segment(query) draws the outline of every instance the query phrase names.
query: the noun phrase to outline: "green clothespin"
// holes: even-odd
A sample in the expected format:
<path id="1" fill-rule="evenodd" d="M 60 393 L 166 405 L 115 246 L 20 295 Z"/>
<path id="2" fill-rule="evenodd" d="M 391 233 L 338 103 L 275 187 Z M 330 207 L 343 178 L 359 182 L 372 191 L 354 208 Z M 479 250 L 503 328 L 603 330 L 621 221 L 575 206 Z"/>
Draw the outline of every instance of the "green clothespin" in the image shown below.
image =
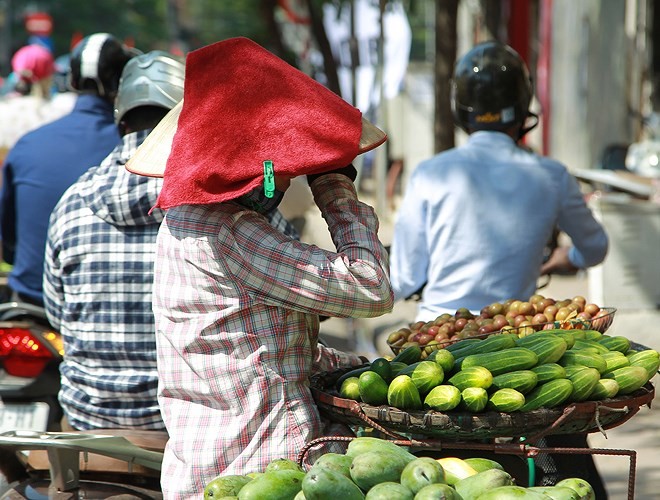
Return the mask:
<path id="1" fill-rule="evenodd" d="M 273 198 L 275 191 L 275 184 L 274 175 L 273 162 L 269 160 L 263 161 L 264 171 L 264 193 L 267 198 Z"/>

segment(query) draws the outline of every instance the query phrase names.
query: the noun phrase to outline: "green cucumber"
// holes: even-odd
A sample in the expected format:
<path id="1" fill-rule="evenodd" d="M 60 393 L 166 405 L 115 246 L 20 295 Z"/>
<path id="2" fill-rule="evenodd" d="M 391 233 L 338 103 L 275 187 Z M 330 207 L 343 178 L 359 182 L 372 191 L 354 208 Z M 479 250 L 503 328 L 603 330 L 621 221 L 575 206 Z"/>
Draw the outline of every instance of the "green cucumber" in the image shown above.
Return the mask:
<path id="1" fill-rule="evenodd" d="M 461 391 L 469 387 L 478 387 L 483 389 L 487 389 L 492 385 L 493 379 L 492 373 L 486 368 L 482 366 L 473 366 L 461 370 L 452 376 L 448 381 L 450 384 L 456 387 Z"/>
<path id="2" fill-rule="evenodd" d="M 538 384 L 538 376 L 533 370 L 519 370 L 505 373 L 493 377 L 491 389 L 498 390 L 504 388 L 509 388 L 514 389 L 523 394 L 527 393 L 533 389 Z"/>
<path id="3" fill-rule="evenodd" d="M 603 335 L 603 337 L 596 342 L 606 347 L 610 351 L 616 351 L 625 354 L 629 351 L 630 347 L 630 340 L 623 336 L 611 336 Z"/>
<path id="4" fill-rule="evenodd" d="M 556 379 L 537 386 L 531 393 L 526 396 L 526 402 L 519 410 L 525 412 L 535 410 L 542 407 L 549 408 L 558 406 L 566 401 L 571 395 L 573 391 L 573 385 L 571 381 L 567 379 Z"/>
<path id="5" fill-rule="evenodd" d="M 514 371 L 528 369 L 534 366 L 538 363 L 538 357 L 534 352 L 529 349 L 521 347 L 515 347 L 496 352 L 470 355 L 464 358 L 461 365 L 461 371 L 468 367 L 481 366 L 486 368 L 495 376 L 504 373 Z"/>
<path id="6" fill-rule="evenodd" d="M 574 365 L 576 364 L 585 366 L 595 368 L 602 374 L 607 370 L 607 364 L 604 358 L 598 354 L 589 353 L 578 350 L 567 350 L 558 362 L 561 365 L 565 367 L 569 365 Z"/>
<path id="7" fill-rule="evenodd" d="M 569 400 L 578 402 L 587 400 L 600 379 L 600 373 L 594 368 L 587 368 L 576 371 L 572 374 L 566 376 L 573 383 L 573 390 L 570 396 Z"/>
<path id="8" fill-rule="evenodd" d="M 618 383 L 619 387 L 618 395 L 626 395 L 634 392 L 644 386 L 648 381 L 647 370 L 641 366 L 630 365 L 626 367 L 620 368 L 611 372 L 604 374 L 602 378 L 609 378 L 613 379 Z"/>
<path id="9" fill-rule="evenodd" d="M 347 372 L 340 376 L 336 382 L 336 386 L 337 390 L 340 390 L 345 380 L 352 377 L 356 377 L 359 378 L 361 374 L 365 372 L 370 370 L 370 364 L 367 364 L 360 367 L 351 370 Z"/>
<path id="10" fill-rule="evenodd" d="M 511 412 L 519 410 L 524 406 L 526 399 L 522 393 L 512 388 L 504 388 L 496 391 L 490 395 L 489 401 L 487 406 L 491 409 L 500 412 Z"/>
<path id="11" fill-rule="evenodd" d="M 544 363 L 531 368 L 530 370 L 537 374 L 537 383 L 541 384 L 555 379 L 566 378 L 566 372 L 565 368 L 560 365 L 556 363 Z"/>
<path id="12" fill-rule="evenodd" d="M 401 362 L 405 363 L 409 365 L 416 362 L 420 361 L 421 357 L 421 348 L 418 346 L 413 346 L 411 345 L 401 350 L 392 360 L 392 362 Z"/>

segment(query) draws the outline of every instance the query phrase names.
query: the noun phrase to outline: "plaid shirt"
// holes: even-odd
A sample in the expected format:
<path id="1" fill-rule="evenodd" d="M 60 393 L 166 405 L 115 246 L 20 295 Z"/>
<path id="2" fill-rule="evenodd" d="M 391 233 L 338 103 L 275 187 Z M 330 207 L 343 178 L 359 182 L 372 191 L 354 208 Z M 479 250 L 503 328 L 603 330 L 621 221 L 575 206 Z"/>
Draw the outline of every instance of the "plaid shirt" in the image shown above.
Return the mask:
<path id="1" fill-rule="evenodd" d="M 309 374 L 361 363 L 356 356 L 318 346 L 319 314 L 340 317 L 374 317 L 391 311 L 393 298 L 387 273 L 387 255 L 377 236 L 378 220 L 372 208 L 358 201 L 353 184 L 342 175 L 325 175 L 313 183 L 313 193 L 335 243 L 337 253 L 295 241 L 272 228 L 263 217 L 232 202 L 205 206 L 183 206 L 169 209 L 158 236 L 154 289 L 154 311 L 156 315 L 160 405 L 170 438 L 165 451 L 161 482 L 165 498 L 201 498 L 204 485 L 219 474 L 240 474 L 262 470 L 275 457 L 295 458 L 305 443 L 326 434 L 309 389 Z"/>
<path id="2" fill-rule="evenodd" d="M 49 320 L 63 335 L 65 354 L 60 367 L 62 384 L 59 399 L 69 423 L 76 429 L 131 427 L 143 429 L 164 429 L 156 397 L 157 385 L 155 330 L 151 301 L 155 240 L 163 215 L 160 209 L 148 214 L 156 199 L 163 180 L 130 174 L 123 166 L 146 137 L 148 130 L 127 135 L 100 166 L 92 168 L 67 190 L 51 214 L 45 258 L 44 297 Z"/>

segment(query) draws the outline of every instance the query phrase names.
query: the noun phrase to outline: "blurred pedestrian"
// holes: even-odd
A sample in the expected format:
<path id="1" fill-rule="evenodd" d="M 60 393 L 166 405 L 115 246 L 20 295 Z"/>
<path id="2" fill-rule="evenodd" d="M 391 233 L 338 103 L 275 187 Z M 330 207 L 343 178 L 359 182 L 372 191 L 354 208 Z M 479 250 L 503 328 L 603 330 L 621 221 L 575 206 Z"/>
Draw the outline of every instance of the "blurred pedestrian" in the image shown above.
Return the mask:
<path id="1" fill-rule="evenodd" d="M 42 288 L 44 253 L 49 216 L 56 203 L 67 188 L 87 169 L 100 163 L 121 140 L 113 116 L 113 107 L 120 76 L 125 64 L 136 54 L 109 33 L 98 33 L 84 38 L 73 50 L 71 58 L 71 85 L 79 94 L 72 112 L 23 136 L 10 151 L 3 166 L 2 191 L 0 195 L 0 229 L 3 259 L 13 265 L 9 278 L 9 284 L 15 299 L 39 305 L 43 305 Z"/>
<path id="2" fill-rule="evenodd" d="M 12 56 L 12 73 L 8 79 L 11 89 L 5 89 L 5 93 L 0 100 L 0 149 L 6 152 L 0 158 L 0 162 L 9 150 L 13 147 L 18 139 L 28 132 L 44 124 L 52 121 L 71 111 L 72 103 L 56 107 L 52 106 L 52 94 L 51 90 L 55 68 L 54 59 L 50 51 L 41 45 L 34 45 L 23 46 Z"/>

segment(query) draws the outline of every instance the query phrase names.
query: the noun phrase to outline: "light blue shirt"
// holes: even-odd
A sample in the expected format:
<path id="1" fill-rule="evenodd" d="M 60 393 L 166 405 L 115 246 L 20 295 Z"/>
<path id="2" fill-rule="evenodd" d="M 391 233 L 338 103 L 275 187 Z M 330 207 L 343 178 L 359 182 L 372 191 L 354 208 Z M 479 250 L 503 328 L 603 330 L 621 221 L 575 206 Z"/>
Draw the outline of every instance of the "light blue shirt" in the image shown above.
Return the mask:
<path id="1" fill-rule="evenodd" d="M 406 298 L 427 282 L 418 310 L 417 320 L 430 321 L 445 312 L 453 313 L 462 306 L 476 312 L 490 303 L 511 298 L 526 299 L 535 293 L 543 258 L 543 252 L 555 225 L 572 239 L 569 258 L 576 267 L 584 268 L 598 264 L 605 258 L 608 245 L 607 235 L 586 204 L 576 180 L 560 162 L 520 149 L 506 133 L 481 131 L 472 134 L 462 146 L 443 152 L 421 163 L 411 175 L 396 222 L 391 250 L 391 279 L 396 301 Z"/>

